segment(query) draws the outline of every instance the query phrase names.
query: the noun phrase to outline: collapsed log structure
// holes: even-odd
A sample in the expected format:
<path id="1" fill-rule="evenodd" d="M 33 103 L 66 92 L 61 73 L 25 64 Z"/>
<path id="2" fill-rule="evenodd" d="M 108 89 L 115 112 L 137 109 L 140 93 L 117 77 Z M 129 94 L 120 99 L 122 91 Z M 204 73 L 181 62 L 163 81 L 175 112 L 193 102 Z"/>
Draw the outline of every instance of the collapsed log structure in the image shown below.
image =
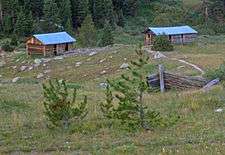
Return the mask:
<path id="1" fill-rule="evenodd" d="M 159 68 L 159 73 L 148 76 L 147 79 L 148 85 L 154 88 L 157 87 L 161 89 L 161 92 L 164 92 L 166 88 L 167 89 L 178 89 L 182 90 L 189 89 L 200 89 L 207 85 L 209 81 L 206 79 L 201 77 L 197 77 L 185 76 L 174 74 L 167 72 L 165 72 L 163 66 L 160 65 Z"/>

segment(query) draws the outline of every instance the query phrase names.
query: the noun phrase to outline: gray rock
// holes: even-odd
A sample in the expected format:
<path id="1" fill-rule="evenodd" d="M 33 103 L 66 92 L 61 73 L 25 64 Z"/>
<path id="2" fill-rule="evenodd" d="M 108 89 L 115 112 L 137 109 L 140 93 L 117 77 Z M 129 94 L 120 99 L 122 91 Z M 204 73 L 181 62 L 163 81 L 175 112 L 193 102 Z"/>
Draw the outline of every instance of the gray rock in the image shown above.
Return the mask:
<path id="1" fill-rule="evenodd" d="M 42 60 L 40 59 L 35 59 L 34 62 L 36 64 L 41 64 L 42 62 Z"/>
<path id="2" fill-rule="evenodd" d="M 97 54 L 97 52 L 92 52 L 88 55 L 91 56 L 93 56 Z"/>
<path id="3" fill-rule="evenodd" d="M 17 66 L 12 66 L 12 67 L 14 70 L 17 69 Z"/>
<path id="4" fill-rule="evenodd" d="M 32 69 L 35 67 L 31 66 L 28 68 L 28 71 L 34 70 Z"/>
<path id="5" fill-rule="evenodd" d="M 99 86 L 101 88 L 105 88 L 103 89 L 107 88 L 108 84 L 109 83 L 102 82 L 104 83 L 100 83 Z"/>
<path id="6" fill-rule="evenodd" d="M 25 66 L 21 66 L 20 69 L 20 71 L 24 71 L 29 67 Z"/>
<path id="7" fill-rule="evenodd" d="M 2 75 L 0 75 L 0 78 L 2 78 Z"/>
<path id="8" fill-rule="evenodd" d="M 129 64 L 127 63 L 123 63 L 120 67 L 120 69 L 127 69 L 129 66 Z"/>
<path id="9" fill-rule="evenodd" d="M 78 67 L 83 63 L 81 62 L 77 62 L 75 66 Z"/>
<path id="10" fill-rule="evenodd" d="M 154 55 L 154 59 L 158 59 L 165 58 L 167 57 L 163 54 L 159 52 L 156 52 Z"/>
<path id="11" fill-rule="evenodd" d="M 15 83 L 22 78 L 18 77 L 15 77 L 12 81 L 14 83 Z"/>
<path id="12" fill-rule="evenodd" d="M 48 65 L 44 64 L 43 63 L 43 67 L 46 67 Z"/>
<path id="13" fill-rule="evenodd" d="M 51 72 L 51 70 L 44 70 L 43 73 L 46 74 Z"/>
<path id="14" fill-rule="evenodd" d="M 37 79 L 40 79 L 44 77 L 44 74 L 43 73 L 39 73 L 37 76 Z"/>
<path id="15" fill-rule="evenodd" d="M 98 62 L 102 63 L 106 61 L 105 57 L 104 59 L 103 59 Z"/>
<path id="16" fill-rule="evenodd" d="M 58 56 L 53 59 L 55 60 L 63 60 L 65 58 L 62 56 Z"/>
<path id="17" fill-rule="evenodd" d="M 220 113 L 218 112 L 223 112 L 223 109 L 221 108 L 217 109 L 214 111 L 217 112 Z"/>
<path id="18" fill-rule="evenodd" d="M 102 75 L 107 73 L 104 69 L 101 73 Z"/>
<path id="19" fill-rule="evenodd" d="M 4 67 L 6 63 L 4 61 L 0 61 L 0 67 Z"/>

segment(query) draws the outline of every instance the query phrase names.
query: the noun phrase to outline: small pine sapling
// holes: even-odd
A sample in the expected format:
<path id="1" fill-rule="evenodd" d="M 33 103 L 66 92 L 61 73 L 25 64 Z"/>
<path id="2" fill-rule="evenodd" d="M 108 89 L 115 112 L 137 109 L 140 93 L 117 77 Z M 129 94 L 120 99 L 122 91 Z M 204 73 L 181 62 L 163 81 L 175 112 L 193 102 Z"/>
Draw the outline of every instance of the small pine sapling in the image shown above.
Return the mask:
<path id="1" fill-rule="evenodd" d="M 145 94 L 148 92 L 149 88 L 146 81 L 146 75 L 144 71 L 144 66 L 148 64 L 149 58 L 145 55 L 141 46 L 136 51 L 138 57 L 138 61 L 131 61 L 131 67 L 129 67 L 130 75 L 121 75 L 121 80 L 112 82 L 108 81 L 109 85 L 106 90 L 106 103 L 101 105 L 102 111 L 107 118 L 112 118 L 120 120 L 122 124 L 128 125 L 128 127 L 133 129 L 139 126 L 140 127 L 147 130 L 151 128 L 151 122 L 160 121 L 160 117 L 159 113 L 149 111 L 145 105 L 143 99 Z M 113 103 L 113 96 L 110 87 L 115 90 L 115 97 L 118 101 L 117 103 Z"/>
<path id="2" fill-rule="evenodd" d="M 76 101 L 77 93 L 77 89 L 73 89 L 73 93 L 71 97 L 67 86 L 64 80 L 63 81 L 53 80 L 55 81 L 50 80 L 48 86 L 44 84 L 43 85 L 45 101 L 44 100 L 45 115 L 52 124 L 56 127 L 61 127 L 67 130 L 72 121 L 77 120 L 82 120 L 87 114 L 87 106 L 86 108 L 87 102 L 87 96 L 85 96 L 83 101 L 81 103 L 77 103 Z"/>

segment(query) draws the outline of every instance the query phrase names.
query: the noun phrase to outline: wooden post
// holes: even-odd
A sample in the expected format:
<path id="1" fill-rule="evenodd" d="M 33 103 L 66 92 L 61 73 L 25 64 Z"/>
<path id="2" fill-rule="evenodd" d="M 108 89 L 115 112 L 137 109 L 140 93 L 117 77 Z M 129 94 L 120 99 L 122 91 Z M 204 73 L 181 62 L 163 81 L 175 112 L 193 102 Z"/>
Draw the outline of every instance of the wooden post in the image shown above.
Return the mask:
<path id="1" fill-rule="evenodd" d="M 159 65 L 159 70 L 160 84 L 160 89 L 163 94 L 165 92 L 165 88 L 164 77 L 164 66 L 163 65 Z"/>
<path id="2" fill-rule="evenodd" d="M 43 49 L 44 47 L 44 54 L 43 52 L 45 58 L 46 56 L 46 46 L 44 45 Z"/>

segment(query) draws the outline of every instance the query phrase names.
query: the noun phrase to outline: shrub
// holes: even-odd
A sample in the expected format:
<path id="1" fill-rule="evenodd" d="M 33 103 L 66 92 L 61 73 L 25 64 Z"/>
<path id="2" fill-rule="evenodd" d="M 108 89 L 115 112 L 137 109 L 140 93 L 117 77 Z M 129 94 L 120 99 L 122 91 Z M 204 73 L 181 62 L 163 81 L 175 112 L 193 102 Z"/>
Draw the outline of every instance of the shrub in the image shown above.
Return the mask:
<path id="1" fill-rule="evenodd" d="M 19 45 L 18 44 L 18 40 L 16 35 L 13 35 L 11 39 L 10 45 L 15 46 Z"/>
<path id="2" fill-rule="evenodd" d="M 159 51 L 171 51 L 173 50 L 173 46 L 170 41 L 169 41 L 167 36 L 163 35 L 159 36 L 156 36 L 153 43 L 152 50 Z"/>
<path id="3" fill-rule="evenodd" d="M 50 122 L 55 126 L 58 127 L 62 127 L 67 130 L 69 126 L 74 119 L 76 120 L 80 120 L 84 118 L 86 116 L 87 112 L 87 107 L 86 109 L 87 101 L 87 96 L 85 96 L 83 101 L 81 103 L 77 103 L 76 101 L 77 93 L 77 89 L 73 89 L 73 93 L 71 96 L 69 93 L 68 88 L 64 80 L 63 80 L 59 82 L 58 80 L 53 81 L 49 80 L 49 86 L 43 84 L 44 94 L 45 99 L 44 104 L 45 110 L 45 114 Z M 72 98 L 71 100 L 69 99 Z"/>
<path id="4" fill-rule="evenodd" d="M 208 69 L 205 74 L 205 77 L 211 80 L 218 78 L 221 80 L 225 80 L 225 62 L 218 67 L 219 68 L 213 69 Z"/>
<path id="5" fill-rule="evenodd" d="M 7 42 L 4 43 L 1 48 L 2 48 L 3 51 L 8 52 L 13 52 L 14 48 L 15 47 L 13 47 L 9 44 L 11 43 L 7 41 Z"/>

